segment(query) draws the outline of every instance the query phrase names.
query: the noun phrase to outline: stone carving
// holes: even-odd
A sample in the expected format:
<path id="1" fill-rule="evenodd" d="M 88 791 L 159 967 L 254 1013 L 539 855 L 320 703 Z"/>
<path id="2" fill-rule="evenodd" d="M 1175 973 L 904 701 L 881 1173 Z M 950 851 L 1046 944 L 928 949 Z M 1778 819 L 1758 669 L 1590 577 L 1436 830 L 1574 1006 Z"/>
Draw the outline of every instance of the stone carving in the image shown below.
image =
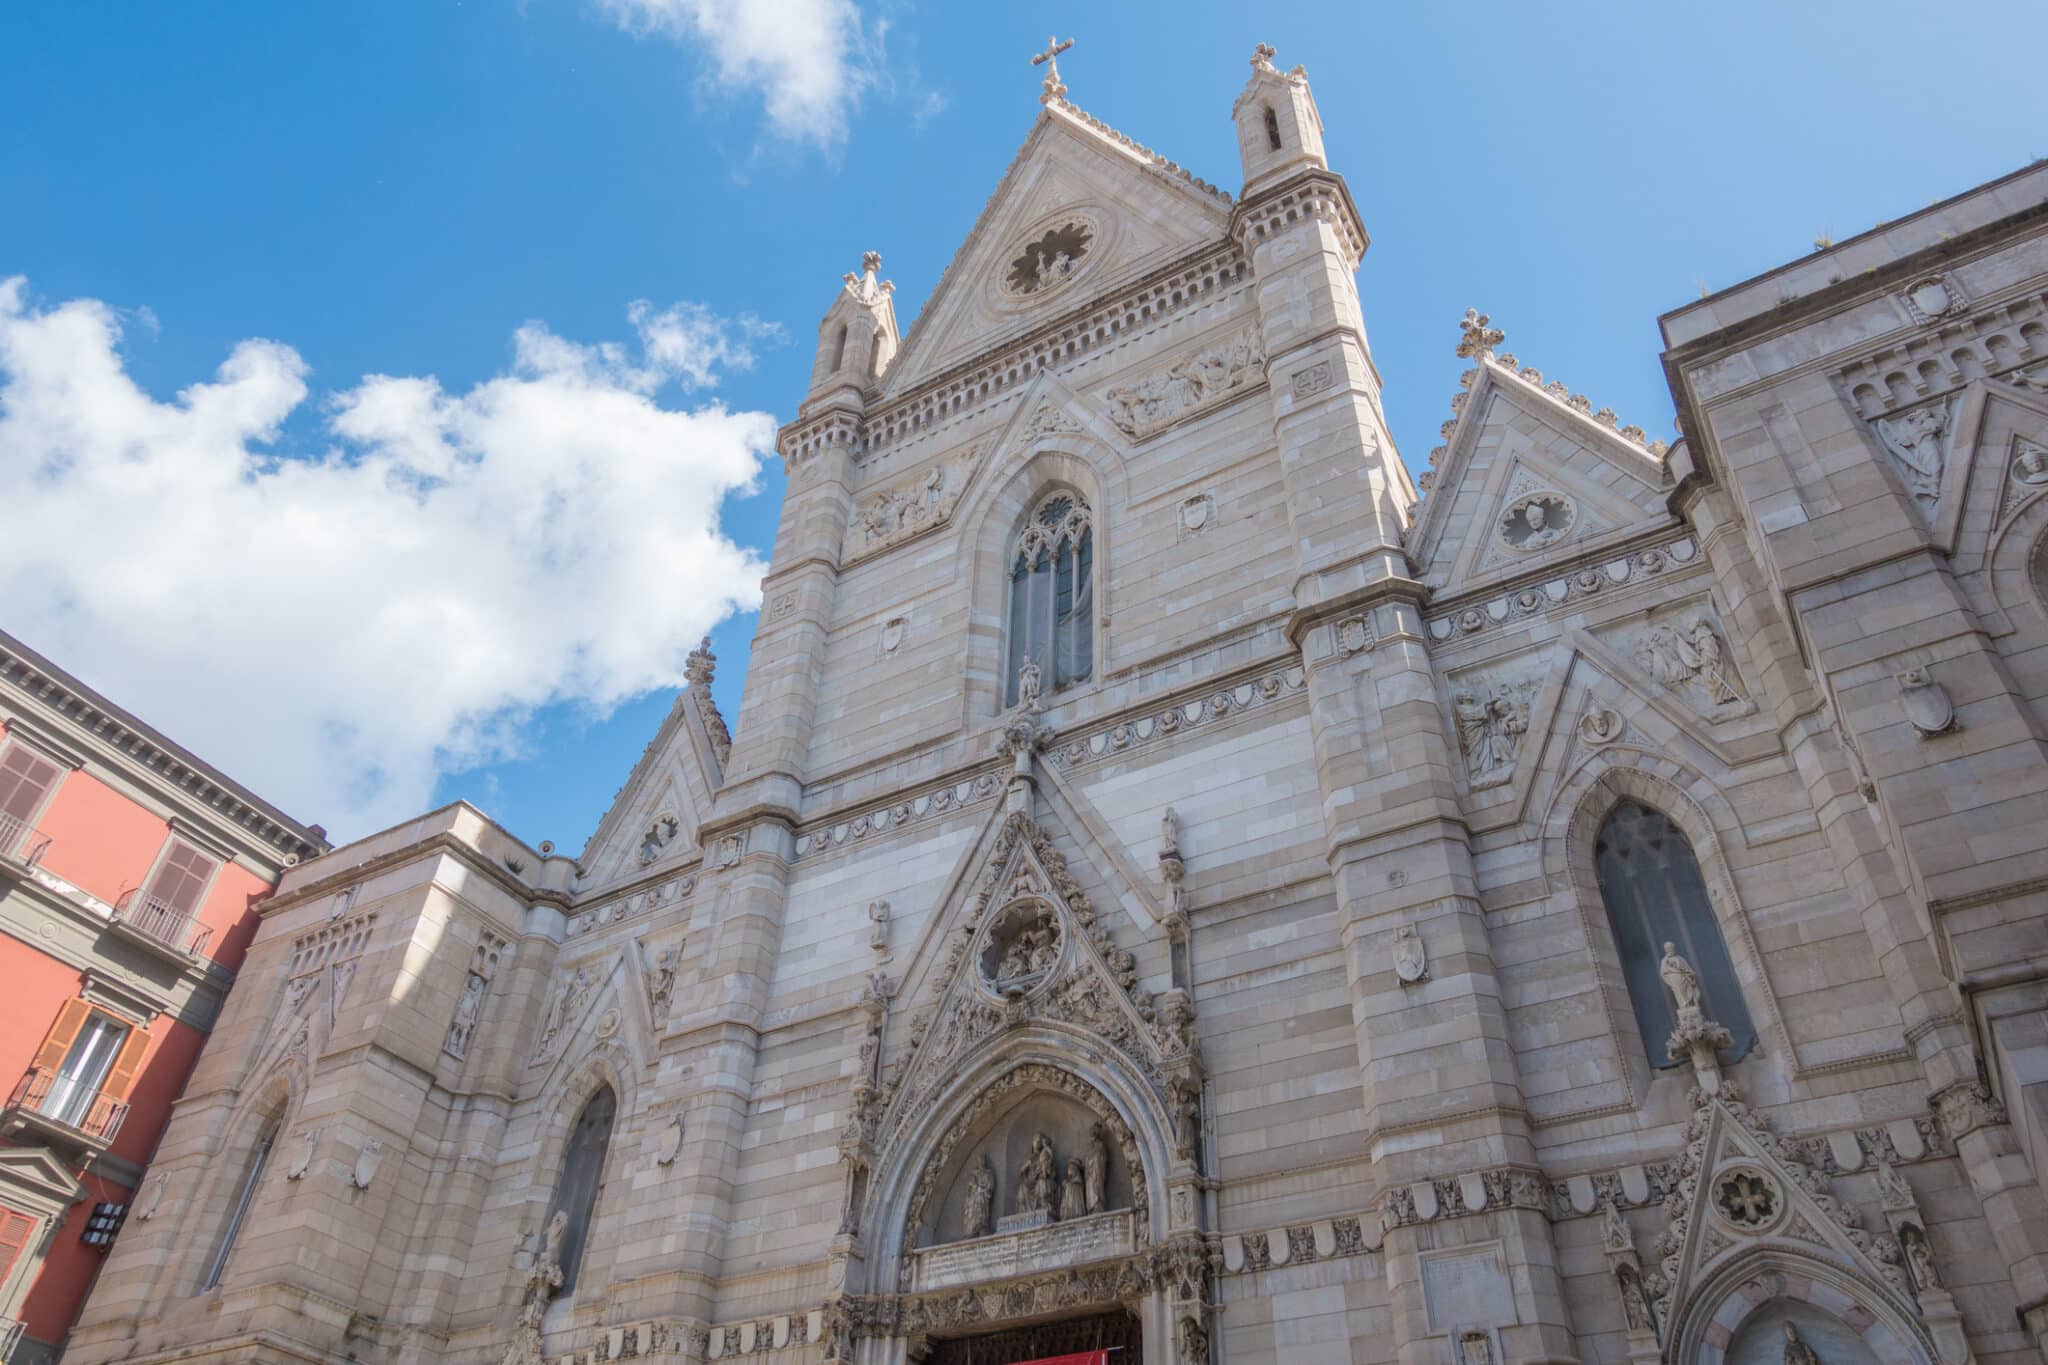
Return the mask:
<path id="1" fill-rule="evenodd" d="M 569 919 L 566 933 L 572 938 L 586 934 L 597 928 L 666 906 L 677 905 L 694 892 L 698 878 L 693 872 L 578 913 Z"/>
<path id="2" fill-rule="evenodd" d="M 1181 501 L 1178 514 L 1180 527 L 1183 533 L 1190 535 L 1198 534 L 1205 530 L 1213 519 L 1214 511 L 1214 499 L 1212 495 L 1205 493 L 1188 496 Z"/>
<path id="3" fill-rule="evenodd" d="M 381 1164 L 382 1156 L 382 1143 L 373 1138 L 360 1149 L 350 1172 L 351 1183 L 357 1190 L 368 1190 Z"/>
<path id="4" fill-rule="evenodd" d="M 2048 448 L 2016 436 L 2009 468 L 2011 479 L 2018 484 L 2037 487 L 2048 484 Z"/>
<path id="5" fill-rule="evenodd" d="M 1912 285 L 1901 296 L 1914 320 L 1923 324 L 1930 323 L 1950 314 L 1962 306 L 1961 294 L 1946 276 L 1936 275 L 1923 278 Z"/>
<path id="6" fill-rule="evenodd" d="M 1945 687 L 1933 677 L 1931 669 L 1923 666 L 1906 670 L 1896 675 L 1902 709 L 1909 722 L 1923 738 L 1948 732 L 1956 728 L 1956 714 L 1953 702 Z"/>
<path id="7" fill-rule="evenodd" d="M 1487 601 L 1480 607 L 1456 610 L 1428 618 L 1427 627 L 1431 638 L 1442 642 L 1458 634 L 1519 624 L 1525 618 L 1546 614 L 1554 608 L 1574 605 L 1584 598 L 1621 585 L 1663 573 L 1673 564 L 1686 565 L 1697 560 L 1698 544 L 1688 536 L 1590 569 L 1573 572 L 1539 584 L 1517 589 Z"/>
<path id="8" fill-rule="evenodd" d="M 710 691 L 715 674 L 716 657 L 711 648 L 710 636 L 706 635 L 701 640 L 700 645 L 686 657 L 685 678 L 692 689 L 696 692 L 708 739 L 720 764 L 729 763 L 731 743 L 730 731 Z M 793 593 L 777 603 L 775 614 L 779 618 L 795 608 Z M 672 829 L 668 838 L 675 837 Z"/>
<path id="9" fill-rule="evenodd" d="M 728 834 L 719 840 L 714 850 L 714 863 L 720 869 L 730 868 L 738 863 L 744 850 L 744 842 L 742 836 L 735 834 Z"/>
<path id="10" fill-rule="evenodd" d="M 1696 690 L 1712 708 L 1742 702 L 1743 696 L 1722 640 L 1711 623 L 1702 615 L 1682 629 L 1665 622 L 1649 627 L 1636 642 L 1633 651 L 1636 664 L 1658 683 L 1673 692 Z"/>
<path id="11" fill-rule="evenodd" d="M 580 1014 L 588 999 L 592 984 L 585 968 L 579 967 L 557 989 L 544 1018 L 533 1057 L 535 1063 L 547 1056 L 563 1028 Z"/>
<path id="12" fill-rule="evenodd" d="M 1933 1095 L 1931 1101 L 1939 1124 L 1951 1143 L 1957 1142 L 1977 1128 L 2005 1123 L 2007 1115 L 2004 1105 L 1991 1096 L 1987 1088 L 1975 1080 L 1963 1080 L 1954 1083 Z"/>
<path id="13" fill-rule="evenodd" d="M 1108 1163 L 1108 1134 L 1101 1122 L 1091 1126 L 1089 1147 L 1083 1163 L 1085 1184 L 1085 1212 L 1091 1214 L 1102 1212 L 1106 1205 L 1106 1183 Z"/>
<path id="14" fill-rule="evenodd" d="M 479 1017 L 488 983 L 484 977 L 473 970 L 468 973 L 443 1045 L 443 1052 L 459 1060 L 465 1056 Z"/>
<path id="15" fill-rule="evenodd" d="M 642 866 L 650 865 L 660 857 L 664 848 L 675 839 L 679 831 L 679 823 L 673 815 L 663 814 L 653 821 L 643 835 L 637 858 Z"/>
<path id="16" fill-rule="evenodd" d="M 1209 1334 L 1201 1316 L 1195 1313 L 1188 1313 L 1181 1316 L 1178 1323 L 1177 1348 L 1179 1365 L 1208 1365 L 1210 1358 Z"/>
<path id="17" fill-rule="evenodd" d="M 1949 407 L 1945 401 L 1877 419 L 1874 425 L 1881 442 L 1897 468 L 1909 494 L 1930 513 L 1938 502 L 1945 465 Z"/>
<path id="18" fill-rule="evenodd" d="M 1673 942 L 1665 941 L 1664 954 L 1659 966 L 1659 975 L 1672 994 L 1681 1020 L 1700 1017 L 1702 992 L 1696 972 L 1685 958 L 1677 954 Z"/>
<path id="19" fill-rule="evenodd" d="M 1254 328 L 1173 363 L 1162 372 L 1103 391 L 1113 421 L 1129 438 L 1142 438 L 1263 378 L 1264 355 L 1262 341 Z"/>
<path id="20" fill-rule="evenodd" d="M 352 959 L 330 965 L 330 1026 L 337 1024 L 344 1001 L 360 966 L 360 960 Z"/>
<path id="21" fill-rule="evenodd" d="M 1027 714 L 1038 712 L 1042 706 L 1042 671 L 1035 660 L 1027 657 L 1019 666 L 1016 709 Z"/>
<path id="22" fill-rule="evenodd" d="M 1397 929 L 1393 953 L 1393 965 L 1398 980 L 1404 985 L 1419 983 L 1428 979 L 1426 951 L 1423 942 L 1412 925 L 1402 925 Z"/>
<path id="23" fill-rule="evenodd" d="M 900 647 L 907 635 L 910 617 L 906 614 L 891 617 L 883 623 L 880 636 L 881 651 L 886 655 L 892 654 Z"/>
<path id="24" fill-rule="evenodd" d="M 1458 1342 L 1458 1365 L 1493 1365 L 1494 1360 L 1490 1336 L 1486 1332 L 1474 1329 L 1464 1331 L 1460 1334 Z"/>
<path id="25" fill-rule="evenodd" d="M 289 1018 L 294 1017 L 301 1010 L 317 984 L 319 979 L 317 973 L 310 973 L 293 978 L 287 985 L 284 1003 L 284 1017 Z"/>
<path id="26" fill-rule="evenodd" d="M 1291 378 L 1291 393 L 1294 398 L 1303 399 L 1331 388 L 1335 382 L 1333 365 L 1328 361 L 1322 361 L 1294 373 Z"/>
<path id="27" fill-rule="evenodd" d="M 309 1172 L 316 1153 L 318 1138 L 318 1130 L 309 1130 L 301 1135 L 302 1149 L 285 1168 L 285 1177 L 288 1182 L 295 1182 L 302 1180 Z"/>
<path id="28" fill-rule="evenodd" d="M 1719 1085 L 1717 1053 L 1733 1044 L 1732 1036 L 1727 1029 L 1704 1014 L 1702 990 L 1696 971 L 1686 958 L 1676 953 L 1674 942 L 1666 941 L 1658 973 L 1673 997 L 1676 1007 L 1676 1027 L 1667 1041 L 1667 1051 L 1676 1060 L 1691 1059 L 1700 1084 L 1711 1094 Z"/>
<path id="29" fill-rule="evenodd" d="M 1504 330 L 1490 326 L 1490 318 L 1474 309 L 1467 309 L 1460 324 L 1461 339 L 1455 350 L 1457 357 L 1469 359 L 1480 359 L 1493 355 L 1493 349 L 1504 341 Z"/>
<path id="30" fill-rule="evenodd" d="M 681 945 L 671 945 L 660 949 L 652 964 L 644 969 L 643 978 L 652 1013 L 658 1026 L 666 1019 L 677 978 Z"/>
<path id="31" fill-rule="evenodd" d="M 1208 694 L 1176 702 L 1157 712 L 1111 723 L 1089 734 L 1066 741 L 1052 750 L 1053 761 L 1063 767 L 1075 766 L 1096 757 L 1175 736 L 1189 727 L 1211 722 L 1305 689 L 1304 671 L 1297 665 L 1221 688 Z"/>
<path id="32" fill-rule="evenodd" d="M 1090 252 L 1097 234 L 1093 222 L 1084 216 L 1072 216 L 1058 223 L 1023 245 L 1018 254 L 1010 261 L 1002 280 L 1003 292 L 1013 298 L 1024 298 L 1046 293 L 1071 279 Z"/>
<path id="33" fill-rule="evenodd" d="M 656 1148 L 655 1161 L 658 1166 L 666 1167 L 671 1165 L 678 1159 L 686 1131 L 682 1114 L 674 1114 L 663 1127 Z"/>
<path id="34" fill-rule="evenodd" d="M 1058 1181 L 1056 1157 L 1050 1137 L 1042 1132 L 1034 1136 L 1029 1154 L 1019 1171 L 1019 1181 L 1013 1199 L 1013 1212 L 1020 1214 L 1044 1213 L 1052 1217 L 1058 1217 Z"/>
<path id="35" fill-rule="evenodd" d="M 1763 1172 L 1752 1170 L 1737 1170 L 1725 1174 L 1716 1181 L 1713 1204 L 1721 1215 L 1738 1228 L 1753 1231 L 1766 1227 L 1775 1221 L 1782 1207 L 1782 1199 L 1774 1183 Z"/>
<path id="36" fill-rule="evenodd" d="M 1509 780 L 1521 739 L 1527 730 L 1529 710 L 1526 694 L 1534 685 L 1529 683 L 1504 683 L 1493 688 L 1489 696 L 1482 688 L 1463 688 L 1453 696 L 1453 711 L 1459 740 L 1475 789 Z"/>
<path id="37" fill-rule="evenodd" d="M 976 1238 L 990 1235 L 993 1230 L 993 1213 L 995 1197 L 995 1174 L 988 1158 L 985 1154 L 970 1172 L 963 1213 L 963 1228 L 965 1238 Z"/>
<path id="38" fill-rule="evenodd" d="M 848 562 L 893 546 L 949 520 L 959 490 L 954 485 L 963 481 L 948 464 L 940 463 L 923 472 L 888 485 L 867 497 L 858 505 L 842 558 Z"/>
<path id="39" fill-rule="evenodd" d="M 1620 737 L 1625 727 L 1623 719 L 1619 713 L 1609 708 L 1595 706 L 1586 711 L 1579 721 L 1578 732 L 1582 741 L 1591 746 L 1598 747 L 1612 742 Z"/>
<path id="40" fill-rule="evenodd" d="M 568 1222 L 567 1211 L 557 1210 L 549 1220 L 526 1280 L 514 1336 L 500 1365 L 545 1365 L 540 1329 L 549 1304 L 560 1290 L 564 1277 L 560 1261 L 561 1244 Z"/>
<path id="41" fill-rule="evenodd" d="M 1821 1365 L 1820 1357 L 1799 1337 L 1796 1325 L 1790 1321 L 1783 1323 L 1785 1342 L 1783 1357 L 1784 1365 Z"/>
<path id="42" fill-rule="evenodd" d="M 1057 1216 L 1062 1220 L 1078 1219 L 1088 1213 L 1086 1176 L 1082 1160 L 1077 1157 L 1070 1157 L 1067 1164 L 1065 1177 L 1061 1184 Z"/>
<path id="43" fill-rule="evenodd" d="M 1034 912 L 1012 917 L 1012 921 L 991 934 L 984 961 L 987 982 L 1005 995 L 1018 994 L 1044 977 L 1058 962 L 1060 947 L 1060 932 L 1058 922 L 1048 909 L 1040 905 Z"/>
<path id="44" fill-rule="evenodd" d="M 1501 513 L 1498 525 L 1500 541 L 1512 550 L 1530 552 L 1551 546 L 1569 534 L 1577 520 L 1576 509 L 1570 501 L 1559 494 L 1544 492 L 1513 499 Z"/>
<path id="45" fill-rule="evenodd" d="M 888 949 L 891 908 L 887 900 L 875 900 L 868 903 L 867 914 L 870 922 L 869 947 L 875 954 L 886 954 Z"/>
<path id="46" fill-rule="evenodd" d="M 1654 1331 L 1654 1320 L 1639 1278 L 1632 1273 L 1619 1276 L 1625 1319 L 1629 1332 Z"/>
<path id="47" fill-rule="evenodd" d="M 1061 99 L 1067 92 L 1067 88 L 1060 79 L 1057 63 L 1057 56 L 1074 46 L 1073 38 L 1062 41 L 1051 35 L 1044 52 L 1034 55 L 1031 59 L 1032 66 L 1045 65 L 1047 70 L 1042 86 L 1041 103 L 1049 103 Z"/>
<path id="48" fill-rule="evenodd" d="M 1876 1173 L 1881 1203 L 1887 1209 L 1917 1209 L 1917 1200 L 1910 1185 L 1888 1157 L 1879 1156 Z"/>

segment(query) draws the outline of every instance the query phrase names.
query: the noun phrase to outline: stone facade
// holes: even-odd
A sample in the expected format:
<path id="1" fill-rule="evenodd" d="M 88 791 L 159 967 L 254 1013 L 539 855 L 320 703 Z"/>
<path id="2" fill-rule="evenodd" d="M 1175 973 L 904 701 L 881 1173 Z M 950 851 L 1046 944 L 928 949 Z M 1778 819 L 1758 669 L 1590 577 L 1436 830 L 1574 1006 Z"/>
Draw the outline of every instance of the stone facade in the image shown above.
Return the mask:
<path id="1" fill-rule="evenodd" d="M 876 256 L 850 276 L 823 321 L 810 393 L 781 442 L 790 483 L 734 736 L 708 701 L 708 654 L 580 859 L 529 849 L 458 804 L 290 872 L 164 1144 L 162 1214 L 125 1234 L 74 1341 L 72 1359 L 454 1362 L 757 1359 L 866 1365 L 1011 1359 L 1118 1343 L 1151 1365 L 1262 1361 L 2038 1361 L 2048 1334 L 2048 1029 L 2043 1015 L 2048 795 L 2048 169 L 2033 168 L 1669 315 L 1666 360 L 1685 438 L 1669 449 L 1505 353 L 1501 330 L 1469 314 L 1456 343 L 1471 364 L 1420 496 L 1392 446 L 1354 281 L 1368 238 L 1344 182 L 1328 169 L 1308 80 L 1261 49 L 1233 110 L 1246 182 L 1232 198 L 1074 108 L 1048 59 L 1043 112 L 910 334 L 901 338 Z M 323 1012 L 292 985 L 311 960 L 341 953 L 360 964 L 348 1006 Z M 1624 880 L 1663 876 L 1633 913 L 1684 926 L 1660 959 L 1629 937 Z M 1045 572 L 1052 659 L 1014 649 Z M 1628 864 L 1611 822 L 1624 809 L 1662 852 Z M 583 1138 L 608 1091 L 617 1108 L 597 1167 Z M 207 1279 L 239 1202 L 248 1207 L 217 1284 Z M 293 1162 L 251 1168 L 266 1130 Z"/>

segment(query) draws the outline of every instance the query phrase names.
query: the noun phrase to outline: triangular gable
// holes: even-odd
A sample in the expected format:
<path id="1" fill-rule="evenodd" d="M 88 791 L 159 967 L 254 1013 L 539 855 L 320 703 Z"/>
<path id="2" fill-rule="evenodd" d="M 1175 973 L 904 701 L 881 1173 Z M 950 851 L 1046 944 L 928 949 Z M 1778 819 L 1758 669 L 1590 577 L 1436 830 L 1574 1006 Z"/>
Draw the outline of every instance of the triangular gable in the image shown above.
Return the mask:
<path id="1" fill-rule="evenodd" d="M 923 308 L 883 380 L 884 393 L 900 393 L 946 368 L 1189 254 L 1228 240 L 1229 196 L 1199 182 L 1169 161 L 1119 134 L 1062 100 L 1048 103 Z M 1087 247 L 1073 262 L 1072 273 L 1030 293 L 1017 293 L 1004 284 L 1013 268 L 1046 233 L 1059 233 L 1071 220 L 1089 233 Z"/>
<path id="2" fill-rule="evenodd" d="M 40 1197 L 35 1202 L 62 1207 L 84 1198 L 85 1188 L 74 1174 L 45 1149 L 25 1146 L 0 1148 L 0 1187 L 11 1187 L 14 1192 L 29 1191 Z"/>
<path id="3" fill-rule="evenodd" d="M 722 762 L 694 686 L 682 692 L 608 810 L 579 859 L 584 886 L 593 892 L 648 871 L 696 856 L 698 823 L 711 806 L 722 771 Z"/>
<path id="4" fill-rule="evenodd" d="M 1684 1153 L 1669 1183 L 1665 1206 L 1667 1225 L 1656 1246 L 1661 1262 L 1644 1280 L 1663 1323 L 1676 1324 L 1684 1318 L 1696 1293 L 1727 1263 L 1767 1248 L 1819 1259 L 1860 1280 L 1870 1293 L 1888 1301 L 1908 1319 L 1915 1316 L 1895 1237 L 1861 1229 L 1856 1213 L 1833 1195 L 1826 1177 L 1770 1129 L 1759 1114 L 1742 1101 L 1732 1082 L 1722 1081 L 1716 1094 L 1695 1088 Z"/>
<path id="5" fill-rule="evenodd" d="M 1668 519 L 1662 459 L 1614 426 L 1611 411 L 1593 412 L 1584 398 L 1546 389 L 1490 355 L 1481 358 L 1448 431 L 1431 492 L 1410 539 L 1414 559 L 1430 586 L 1458 590 L 1524 573 Z M 1530 506 L 1542 507 L 1542 525 L 1531 525 Z"/>

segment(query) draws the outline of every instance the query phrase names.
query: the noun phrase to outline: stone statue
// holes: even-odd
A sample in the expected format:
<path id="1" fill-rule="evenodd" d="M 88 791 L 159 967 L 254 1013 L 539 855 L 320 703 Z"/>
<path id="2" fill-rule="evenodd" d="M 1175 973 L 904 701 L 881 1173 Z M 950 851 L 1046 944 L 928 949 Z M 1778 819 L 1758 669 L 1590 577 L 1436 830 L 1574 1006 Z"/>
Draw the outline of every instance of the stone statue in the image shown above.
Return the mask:
<path id="1" fill-rule="evenodd" d="M 527 1277 L 517 1325 L 513 1338 L 502 1360 L 502 1365 L 543 1365 L 541 1326 L 549 1304 L 561 1287 L 564 1277 L 561 1261 L 561 1247 L 568 1221 L 567 1211 L 557 1210 L 547 1224 Z"/>
<path id="2" fill-rule="evenodd" d="M 486 985 L 485 979 L 471 971 L 467 976 L 462 993 L 444 1043 L 444 1052 L 459 1059 L 465 1055 L 479 1016 Z"/>
<path id="3" fill-rule="evenodd" d="M 1181 1365 L 1205 1365 L 1210 1357 L 1209 1334 L 1200 1316 L 1190 1313 L 1180 1317 L 1178 1335 L 1178 1352 Z"/>
<path id="4" fill-rule="evenodd" d="M 1020 666 L 1018 674 L 1017 706 L 1026 711 L 1034 711 L 1039 708 L 1042 694 L 1042 675 L 1038 663 L 1027 657 Z"/>
<path id="5" fill-rule="evenodd" d="M 1089 1211 L 1086 1200 L 1086 1180 L 1082 1159 L 1070 1158 L 1067 1164 L 1066 1176 L 1061 1188 L 1058 1213 L 1061 1220 L 1070 1220 L 1085 1216 Z"/>
<path id="6" fill-rule="evenodd" d="M 1659 965 L 1659 975 L 1674 997 L 1682 1027 L 1690 1018 L 1695 1021 L 1701 1017 L 1701 987 L 1695 970 L 1685 958 L 1677 954 L 1674 943 L 1667 941 L 1664 945 L 1664 954 Z"/>
<path id="7" fill-rule="evenodd" d="M 1108 1164 L 1106 1133 L 1104 1126 L 1098 1122 L 1091 1129 L 1090 1140 L 1084 1164 L 1085 1178 L 1085 1211 L 1091 1214 L 1103 1211 L 1106 1203 L 1106 1180 Z"/>
<path id="8" fill-rule="evenodd" d="M 1901 1227 L 1899 1235 L 1917 1289 L 1922 1292 L 1942 1288 L 1942 1283 L 1932 1255 L 1931 1248 L 1923 1232 L 1915 1225 L 1908 1223 Z"/>
<path id="9" fill-rule="evenodd" d="M 1030 1154 L 1020 1169 L 1014 1211 L 1018 1213 L 1043 1213 L 1057 1217 L 1056 1207 L 1058 1178 L 1056 1157 L 1049 1136 L 1041 1132 L 1033 1137 Z"/>
<path id="10" fill-rule="evenodd" d="M 966 1238 L 988 1236 L 993 1230 L 992 1216 L 995 1191 L 995 1178 L 989 1158 L 985 1154 L 970 1172 L 963 1210 L 963 1233 Z"/>
<path id="11" fill-rule="evenodd" d="M 646 985 L 651 1005 L 658 1023 L 665 1018 L 676 981 L 679 956 L 679 948 L 672 945 L 662 949 L 646 975 Z"/>
<path id="12" fill-rule="evenodd" d="M 869 945 L 872 951 L 882 953 L 887 951 L 891 906 L 886 900 L 876 900 L 869 903 L 867 912 L 871 923 Z"/>
<path id="13" fill-rule="evenodd" d="M 1621 1286 L 1626 1320 L 1630 1331 L 1646 1331 L 1652 1328 L 1649 1308 L 1641 1286 L 1633 1275 L 1623 1277 Z"/>
<path id="14" fill-rule="evenodd" d="M 1179 820 L 1175 811 L 1169 806 L 1161 816 L 1161 843 L 1160 854 L 1161 858 L 1178 858 L 1180 854 L 1179 838 L 1180 830 Z"/>
<path id="15" fill-rule="evenodd" d="M 1818 1355 L 1805 1343 L 1800 1339 L 1796 1326 L 1788 1320 L 1784 1325 L 1785 1345 L 1783 1359 L 1784 1365 L 1821 1365 Z"/>

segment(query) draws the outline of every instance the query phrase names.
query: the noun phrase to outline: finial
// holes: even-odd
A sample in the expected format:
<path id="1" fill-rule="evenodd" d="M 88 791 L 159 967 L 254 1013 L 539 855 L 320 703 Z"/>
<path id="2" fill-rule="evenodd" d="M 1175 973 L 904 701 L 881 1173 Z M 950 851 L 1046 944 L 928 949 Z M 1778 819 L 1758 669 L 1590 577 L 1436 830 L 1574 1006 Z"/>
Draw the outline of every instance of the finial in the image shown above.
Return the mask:
<path id="1" fill-rule="evenodd" d="M 708 635 L 703 638 L 699 647 L 687 656 L 685 668 L 685 678 L 691 685 L 702 688 L 709 688 L 714 676 L 716 660 L 711 648 L 711 642 Z"/>
<path id="2" fill-rule="evenodd" d="M 1482 358 L 1491 354 L 1494 347 L 1504 341 L 1504 332 L 1500 329 L 1489 326 L 1489 316 L 1468 308 L 1461 323 L 1462 338 L 1454 353 L 1462 358 Z"/>
<path id="3" fill-rule="evenodd" d="M 881 254 L 876 251 L 870 250 L 863 253 L 862 262 L 862 270 L 864 275 L 873 276 L 879 272 L 882 261 Z"/>
<path id="4" fill-rule="evenodd" d="M 1051 35 L 1045 51 L 1030 58 L 1032 66 L 1046 65 L 1048 69 L 1042 86 L 1041 103 L 1050 103 L 1065 96 L 1068 88 L 1061 82 L 1056 60 L 1058 55 L 1070 49 L 1075 44 L 1072 39 L 1062 41 Z"/>
<path id="5" fill-rule="evenodd" d="M 1275 70 L 1273 60 L 1278 50 L 1272 45 L 1264 42 L 1256 44 L 1251 61 L 1252 68 L 1259 71 L 1270 71 Z"/>

